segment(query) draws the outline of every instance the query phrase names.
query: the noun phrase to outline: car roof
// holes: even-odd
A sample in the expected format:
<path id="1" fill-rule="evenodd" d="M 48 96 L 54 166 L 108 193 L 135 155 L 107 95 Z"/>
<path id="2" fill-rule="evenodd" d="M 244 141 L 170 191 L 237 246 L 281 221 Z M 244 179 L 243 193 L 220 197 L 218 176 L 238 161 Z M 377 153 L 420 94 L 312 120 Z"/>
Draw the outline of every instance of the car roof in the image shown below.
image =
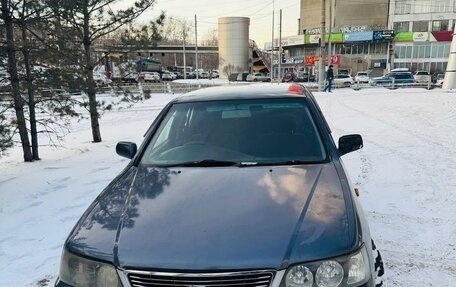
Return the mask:
<path id="1" fill-rule="evenodd" d="M 389 72 L 410 72 L 408 68 L 394 68 L 396 69 L 393 69 Z"/>
<path id="2" fill-rule="evenodd" d="M 388 73 L 393 74 L 414 74 L 410 71 L 402 71 L 398 70 L 400 71 L 394 71 L 392 70 Z"/>
<path id="3" fill-rule="evenodd" d="M 311 93 L 304 86 L 294 83 L 260 83 L 256 84 L 224 86 L 211 87 L 193 91 L 183 95 L 175 99 L 176 102 L 189 102 L 206 101 L 221 100 L 244 99 L 256 99 L 270 97 L 282 97 L 286 96 L 291 97 L 306 97 Z"/>

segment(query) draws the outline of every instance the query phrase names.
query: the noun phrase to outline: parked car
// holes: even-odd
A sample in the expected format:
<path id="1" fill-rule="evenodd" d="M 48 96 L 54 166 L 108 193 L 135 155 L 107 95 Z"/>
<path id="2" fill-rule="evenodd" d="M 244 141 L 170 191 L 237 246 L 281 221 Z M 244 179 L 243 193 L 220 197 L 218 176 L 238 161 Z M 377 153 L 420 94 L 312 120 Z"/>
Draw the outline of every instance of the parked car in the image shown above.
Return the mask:
<path id="1" fill-rule="evenodd" d="M 95 82 L 95 84 L 99 87 L 105 86 L 110 84 L 113 82 L 103 73 L 93 73 L 93 78 Z"/>
<path id="2" fill-rule="evenodd" d="M 313 95 L 302 85 L 280 83 L 215 87 L 194 91 L 173 100 L 165 107 L 149 128 L 140 147 L 131 142 L 118 142 L 116 152 L 132 161 L 94 201 L 72 230 L 64 245 L 56 287 L 71 286 L 283 286 L 353 286 L 374 287 L 375 282 L 383 272 L 383 264 L 370 235 L 368 225 L 343 164 L 341 156 L 361 148 L 364 142 L 358 133 L 340 137 L 337 145 Z"/>
<path id="3" fill-rule="evenodd" d="M 242 72 L 238 73 L 236 77 L 236 81 L 245 81 L 243 82 L 247 81 L 247 76 L 248 78 L 249 72 L 247 71 Z"/>
<path id="4" fill-rule="evenodd" d="M 353 69 L 345 68 L 340 68 L 337 70 L 337 74 L 342 75 L 342 74 L 351 76 L 352 70 Z"/>
<path id="5" fill-rule="evenodd" d="M 336 87 L 337 86 L 349 87 L 354 84 L 354 82 L 351 76 L 347 74 L 339 74 L 334 76 L 333 83 Z"/>
<path id="6" fill-rule="evenodd" d="M 201 71 L 199 74 L 199 78 L 204 79 L 210 78 L 209 77 L 209 73 L 205 71 Z"/>
<path id="7" fill-rule="evenodd" d="M 132 83 L 137 83 L 138 81 L 138 74 L 135 72 L 131 72 L 126 74 L 121 78 L 122 83 L 123 82 Z"/>
<path id="8" fill-rule="evenodd" d="M 357 83 L 369 83 L 370 77 L 369 79 L 368 72 L 357 72 L 357 73 L 354 78 L 354 82 Z"/>
<path id="9" fill-rule="evenodd" d="M 416 83 L 429 83 L 431 80 L 431 76 L 428 71 L 416 71 L 413 75 L 414 78 Z"/>
<path id="10" fill-rule="evenodd" d="M 301 71 L 297 73 L 295 80 L 297 82 L 314 82 L 315 80 L 315 75 L 310 74 L 307 72 L 306 72 Z"/>
<path id="11" fill-rule="evenodd" d="M 249 74 L 246 79 L 249 82 L 267 82 L 271 81 L 270 77 L 262 73 L 251 73 L 253 74 Z"/>
<path id="12" fill-rule="evenodd" d="M 212 70 L 211 73 L 211 77 L 214 78 L 219 78 L 219 70 Z"/>
<path id="13" fill-rule="evenodd" d="M 174 73 L 176 75 L 176 79 L 183 79 L 184 77 L 183 73 L 182 73 L 178 71 L 173 71 L 173 75 Z"/>
<path id="14" fill-rule="evenodd" d="M 159 73 L 157 72 L 149 72 L 145 71 L 147 72 L 140 72 L 139 75 L 139 79 L 141 79 L 145 82 L 160 82 L 161 78 Z"/>
<path id="15" fill-rule="evenodd" d="M 161 76 L 161 79 L 164 81 L 171 81 L 177 78 L 177 76 L 171 72 L 167 71 L 164 71 Z"/>
<path id="16" fill-rule="evenodd" d="M 443 86 L 443 82 L 444 80 L 445 74 L 441 73 L 443 74 L 437 74 L 436 79 L 435 85 L 439 87 L 442 87 Z"/>
<path id="17" fill-rule="evenodd" d="M 381 77 L 376 77 L 371 79 L 369 83 L 371 85 L 391 85 L 394 80 L 394 84 L 403 85 L 409 85 L 414 83 L 415 81 L 414 77 L 413 77 L 412 73 L 408 72 L 391 72 Z"/>
<path id="18" fill-rule="evenodd" d="M 285 73 L 282 78 L 282 82 L 294 82 L 295 80 L 295 75 L 293 73 L 289 72 L 287 73 Z"/>

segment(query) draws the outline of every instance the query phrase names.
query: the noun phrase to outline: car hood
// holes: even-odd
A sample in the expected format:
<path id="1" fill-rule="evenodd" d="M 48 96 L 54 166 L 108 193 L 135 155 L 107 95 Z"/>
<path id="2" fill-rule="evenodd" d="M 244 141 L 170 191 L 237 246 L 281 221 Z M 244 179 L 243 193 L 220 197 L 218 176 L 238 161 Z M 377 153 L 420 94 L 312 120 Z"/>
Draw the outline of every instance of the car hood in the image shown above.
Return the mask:
<path id="1" fill-rule="evenodd" d="M 161 168 L 132 167 L 104 191 L 84 214 L 67 241 L 66 248 L 73 252 L 111 262 L 123 268 L 137 268 L 203 270 L 224 270 L 262 268 L 284 268 L 290 264 L 321 259 L 348 253 L 356 247 L 357 242 L 355 217 L 350 196 L 342 191 L 337 171 L 332 163 L 320 165 L 240 168 L 236 167 L 167 169 Z"/>

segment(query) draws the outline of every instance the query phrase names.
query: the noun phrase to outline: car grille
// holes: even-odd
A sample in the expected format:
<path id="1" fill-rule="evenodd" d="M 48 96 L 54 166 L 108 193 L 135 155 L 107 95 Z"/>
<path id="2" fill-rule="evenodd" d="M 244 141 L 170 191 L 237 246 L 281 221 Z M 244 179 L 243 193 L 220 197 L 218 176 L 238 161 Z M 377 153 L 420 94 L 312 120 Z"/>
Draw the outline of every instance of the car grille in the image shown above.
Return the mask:
<path id="1" fill-rule="evenodd" d="M 261 287 L 269 287 L 274 276 L 274 272 L 269 270 L 262 270 L 260 271 L 232 272 L 228 273 L 189 273 L 191 274 L 177 273 L 151 272 L 143 271 L 127 271 L 127 277 L 132 287 L 168 287 L 172 286 L 181 287 Z"/>

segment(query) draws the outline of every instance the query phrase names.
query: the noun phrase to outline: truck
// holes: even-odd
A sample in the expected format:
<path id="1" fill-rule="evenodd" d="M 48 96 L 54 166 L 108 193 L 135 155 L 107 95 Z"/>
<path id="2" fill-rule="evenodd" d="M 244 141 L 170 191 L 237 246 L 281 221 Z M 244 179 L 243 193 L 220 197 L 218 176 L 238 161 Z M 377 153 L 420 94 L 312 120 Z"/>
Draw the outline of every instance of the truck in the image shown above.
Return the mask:
<path id="1" fill-rule="evenodd" d="M 152 57 L 149 57 L 144 59 L 140 58 L 140 59 L 136 61 L 136 71 L 139 72 L 155 72 L 162 73 L 162 66 L 161 61 L 157 59 Z"/>
<path id="2" fill-rule="evenodd" d="M 136 63 L 133 61 L 122 62 L 118 61 L 110 61 L 99 65 L 94 68 L 94 74 L 102 74 L 106 76 L 110 80 L 117 83 L 124 82 L 133 83 L 137 82 L 138 77 L 138 73 L 136 67 Z"/>

